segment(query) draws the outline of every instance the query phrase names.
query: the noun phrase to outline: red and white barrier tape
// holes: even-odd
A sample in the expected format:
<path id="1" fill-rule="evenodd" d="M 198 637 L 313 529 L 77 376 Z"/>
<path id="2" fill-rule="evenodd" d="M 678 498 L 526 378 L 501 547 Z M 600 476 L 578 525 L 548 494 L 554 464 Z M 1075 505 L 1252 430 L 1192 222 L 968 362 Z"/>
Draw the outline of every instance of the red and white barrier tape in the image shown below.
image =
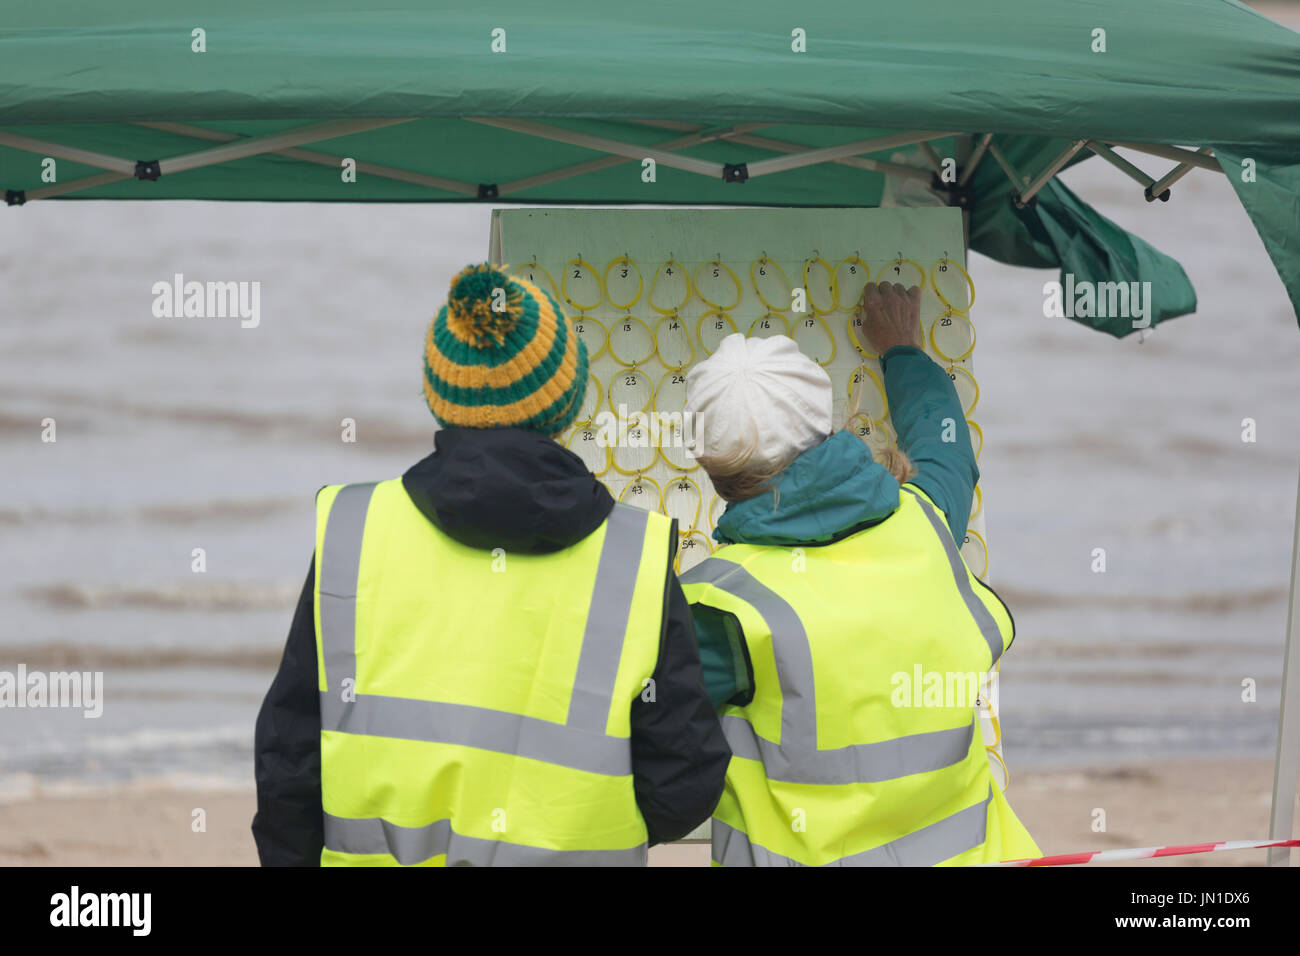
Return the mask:
<path id="1" fill-rule="evenodd" d="M 1073 865 L 1096 862 L 1100 863 L 1232 850 L 1259 849 L 1274 847 L 1300 847 L 1300 840 L 1268 841 L 1254 841 L 1246 840 L 1158 847 L 1104 850 L 1051 856 L 995 863 L 979 864 L 985 866 L 1046 866 Z"/>

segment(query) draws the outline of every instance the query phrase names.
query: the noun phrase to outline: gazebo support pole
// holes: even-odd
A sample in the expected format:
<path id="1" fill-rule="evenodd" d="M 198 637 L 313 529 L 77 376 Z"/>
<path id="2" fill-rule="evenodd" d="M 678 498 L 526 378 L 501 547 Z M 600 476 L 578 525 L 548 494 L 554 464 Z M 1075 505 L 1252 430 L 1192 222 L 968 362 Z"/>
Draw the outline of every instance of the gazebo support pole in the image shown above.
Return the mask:
<path id="1" fill-rule="evenodd" d="M 1009 161 L 994 142 L 990 141 L 988 148 L 988 152 L 994 159 L 1012 184 L 1018 192 L 1028 184 L 1029 179 L 1026 175 L 1022 177 L 1018 170 Z"/>
<path id="2" fill-rule="evenodd" d="M 1215 158 L 1203 148 L 1197 151 L 1193 151 L 1163 144 L 1119 142 L 1113 142 L 1108 145 L 1118 146 L 1181 163 L 1187 163 L 1211 171 L 1224 173 Z"/>
<path id="3" fill-rule="evenodd" d="M 1152 201 L 1156 198 L 1167 199 L 1166 193 L 1169 187 L 1178 181 L 1194 168 L 1190 163 L 1181 163 L 1146 190 L 1145 194 L 1148 201 Z M 1210 147 L 1202 147 L 1197 152 L 1209 155 Z"/>
<path id="4" fill-rule="evenodd" d="M 993 133 L 986 133 L 981 136 L 970 157 L 965 160 L 958 181 L 958 187 L 964 187 L 969 181 L 980 161 L 985 154 L 992 139 Z"/>
<path id="5" fill-rule="evenodd" d="M 1030 182 L 1016 199 L 1017 206 L 1027 205 L 1049 180 L 1059 172 L 1066 164 L 1084 145 L 1085 140 L 1076 140 L 1060 154 Z"/>
<path id="6" fill-rule="evenodd" d="M 1297 603 L 1297 592 L 1300 588 L 1300 482 L 1298 484 L 1293 556 L 1281 693 L 1280 697 L 1278 733 L 1269 835 L 1270 839 L 1283 840 L 1291 839 L 1297 793 L 1297 773 L 1300 768 L 1300 612 Z M 1292 848 L 1275 848 L 1268 849 L 1269 866 L 1289 866 Z"/>
<path id="7" fill-rule="evenodd" d="M 1155 181 L 1152 177 L 1104 144 L 1090 140 L 1084 145 L 1097 155 L 1143 186 L 1144 190 L 1152 186 Z"/>

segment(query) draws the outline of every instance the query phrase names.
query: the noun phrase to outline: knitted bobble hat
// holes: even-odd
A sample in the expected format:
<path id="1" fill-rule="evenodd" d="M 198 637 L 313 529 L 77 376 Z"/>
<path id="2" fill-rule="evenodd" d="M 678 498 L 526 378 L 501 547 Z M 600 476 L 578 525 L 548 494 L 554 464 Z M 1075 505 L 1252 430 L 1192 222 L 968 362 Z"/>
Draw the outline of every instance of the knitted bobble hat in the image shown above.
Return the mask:
<path id="1" fill-rule="evenodd" d="M 432 413 L 441 425 L 478 428 L 523 427 L 554 436 L 570 425 L 582 406 L 588 378 L 587 350 L 553 297 L 534 283 L 487 264 L 466 266 L 452 281 L 449 297 L 430 325 L 425 348 L 425 398 Z"/>
<path id="2" fill-rule="evenodd" d="M 827 371 L 801 352 L 795 342 L 787 336 L 748 338 L 738 332 L 724 337 L 711 356 L 688 371 L 686 409 L 695 415 L 695 438 L 690 450 L 694 456 L 709 459 L 719 474 L 770 473 L 784 469 L 798 455 L 828 438 L 832 432 L 833 390 Z"/>

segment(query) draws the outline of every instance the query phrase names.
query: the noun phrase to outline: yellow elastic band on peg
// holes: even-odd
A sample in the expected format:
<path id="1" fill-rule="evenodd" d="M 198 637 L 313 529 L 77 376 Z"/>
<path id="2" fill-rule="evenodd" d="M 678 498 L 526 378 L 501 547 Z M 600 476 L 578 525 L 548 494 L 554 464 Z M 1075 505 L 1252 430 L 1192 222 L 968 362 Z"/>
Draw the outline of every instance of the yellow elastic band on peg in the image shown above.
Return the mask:
<path id="1" fill-rule="evenodd" d="M 676 314 L 670 314 L 661 319 L 654 331 L 655 353 L 665 367 L 671 370 L 678 370 L 686 368 L 694 361 L 695 353 L 694 342 L 680 316 Z M 661 341 L 661 331 L 664 327 L 664 323 L 677 323 L 678 329 L 688 345 L 689 353 L 685 360 L 679 363 L 675 363 L 665 356 Z M 668 331 L 672 331 L 670 326 Z"/>
<path id="2" fill-rule="evenodd" d="M 743 288 L 739 279 L 729 267 L 719 259 L 715 258 L 699 265 L 693 278 L 695 292 L 702 300 L 714 310 L 725 311 L 732 309 L 739 303 L 743 293 Z M 727 306 L 713 301 L 706 296 L 701 289 L 699 277 L 701 270 L 712 266 L 715 278 L 720 277 L 720 270 L 725 270 L 735 285 L 735 300 Z"/>
<path id="3" fill-rule="evenodd" d="M 647 510 L 661 511 L 661 489 L 657 482 L 648 476 L 640 473 L 630 473 L 634 476 L 632 481 L 628 483 L 620 493 L 619 500 L 625 502 L 629 500 L 628 496 L 638 494 L 631 490 L 638 485 L 644 488 L 648 486 L 653 489 L 652 507 Z M 619 467 L 615 463 L 615 468 Z"/>
<path id="4" fill-rule="evenodd" d="M 835 270 L 828 261 L 818 255 L 810 259 L 805 260 L 802 270 L 802 277 L 803 285 L 808 302 L 815 315 L 825 315 L 835 310 L 838 300 L 838 283 Z M 829 308 L 819 309 L 813 296 L 809 276 L 809 267 L 817 263 L 821 264 L 827 273 L 830 284 L 829 289 L 831 295 Z"/>
<path id="5" fill-rule="evenodd" d="M 611 356 L 619 363 L 626 366 L 637 366 L 648 360 L 656 353 L 656 342 L 655 335 L 646 324 L 634 316 L 627 315 L 618 318 L 611 322 L 611 327 L 607 335 L 608 348 Z M 620 330 L 624 333 L 630 333 L 635 330 L 635 326 L 639 326 L 645 331 L 646 339 L 646 347 L 643 354 L 635 357 L 627 357 L 619 354 L 616 349 L 615 342 Z"/>
<path id="6" fill-rule="evenodd" d="M 975 346 L 976 338 L 975 329 L 968 316 L 961 312 L 949 308 L 946 312 L 936 317 L 930 324 L 929 338 L 931 346 L 935 352 L 949 362 L 958 362 L 971 355 Z M 959 321 L 965 324 L 970 334 L 970 344 L 961 354 L 951 355 L 944 351 L 939 344 L 936 330 L 942 326 L 945 319 L 951 322 Z"/>
<path id="7" fill-rule="evenodd" d="M 710 501 L 708 512 L 708 516 L 710 523 L 716 526 L 726 507 L 727 502 L 715 493 Z M 721 504 L 721 508 L 717 507 Z"/>
<path id="8" fill-rule="evenodd" d="M 996 746 L 991 746 L 985 745 L 986 753 L 997 761 L 1002 770 L 1003 778 L 1002 792 L 1005 792 L 1011 781 L 1011 776 L 1008 768 L 1001 754 L 997 751 Z"/>
<path id="9" fill-rule="evenodd" d="M 661 314 L 666 315 L 678 312 L 690 299 L 692 292 L 692 283 L 689 273 L 681 263 L 671 258 L 660 264 L 656 271 L 648 297 L 648 303 L 653 310 Z M 661 274 L 672 275 L 671 270 L 675 265 L 685 281 L 686 291 L 684 297 L 674 305 L 665 308 L 656 304 L 654 298 L 655 289 L 657 288 Z"/>
<path id="10" fill-rule="evenodd" d="M 834 272 L 836 279 L 836 296 L 835 307 L 842 310 L 852 308 L 858 299 L 855 297 L 854 303 L 848 304 L 842 303 L 839 299 L 840 288 L 838 278 L 840 268 L 848 263 L 851 268 L 859 267 L 864 271 L 862 280 L 864 287 L 870 280 L 870 269 L 867 263 L 856 255 L 846 257 L 836 264 Z"/>
<path id="11" fill-rule="evenodd" d="M 558 302 L 561 298 L 560 291 L 548 271 L 535 260 L 531 260 L 519 266 L 513 274 L 519 276 L 527 275 L 528 281 L 539 285 L 536 277 L 539 272 L 545 278 L 549 286 L 552 297 Z"/>
<path id="12" fill-rule="evenodd" d="M 687 550 L 692 550 L 698 546 L 704 553 L 701 560 L 714 550 L 713 543 L 703 531 L 697 528 L 686 532 L 679 532 L 680 543 L 673 563 L 675 571 L 679 574 L 683 573 L 681 562 L 683 556 Z"/>
<path id="13" fill-rule="evenodd" d="M 956 384 L 960 376 L 968 379 L 973 389 L 973 394 L 969 406 L 963 408 L 964 415 L 970 415 L 978 404 L 980 393 L 978 382 L 970 371 L 963 366 L 953 365 L 948 367 L 946 371 L 952 381 Z"/>
<path id="14" fill-rule="evenodd" d="M 644 473 L 653 467 L 658 455 L 658 449 L 652 445 L 649 422 L 639 421 L 635 423 L 630 422 L 620 435 L 611 451 L 611 461 L 613 469 L 623 475 L 645 478 Z M 621 463 L 619 453 L 623 450 L 646 454 L 647 459 L 644 464 L 639 464 L 628 467 Z M 647 432 L 645 446 L 633 445 L 628 439 L 630 433 L 642 428 Z"/>
<path id="15" fill-rule="evenodd" d="M 948 308 L 956 312 L 966 313 L 972 308 L 975 300 L 975 288 L 972 278 L 962 265 L 949 258 L 945 257 L 937 261 L 930 271 L 930 282 L 940 301 Z M 948 301 L 939 288 L 936 278 L 936 271 L 947 271 L 939 266 L 953 265 L 962 275 L 968 286 L 970 294 L 970 300 L 965 307 L 958 306 Z"/>
<path id="16" fill-rule="evenodd" d="M 603 285 L 606 297 L 614 308 L 622 310 L 631 308 L 640 298 L 643 288 L 643 277 L 639 268 L 633 259 L 625 255 L 616 257 L 609 262 L 604 274 Z M 637 292 L 629 302 L 615 302 L 609 291 L 609 274 L 619 264 L 623 264 L 623 275 L 619 277 L 625 279 L 629 268 L 636 270 L 637 280 Z"/>
<path id="17" fill-rule="evenodd" d="M 589 315 L 579 314 L 570 319 L 576 333 L 582 341 L 587 341 L 588 337 L 587 332 L 589 326 L 599 330 L 602 337 L 600 346 L 593 350 L 589 345 L 588 350 L 588 358 L 589 362 L 603 353 L 608 345 L 608 331 L 600 321 Z"/>
<path id="18" fill-rule="evenodd" d="M 734 321 L 729 314 L 717 310 L 704 313 L 697 322 L 697 337 L 699 338 L 701 347 L 707 355 L 711 355 L 713 351 L 705 345 L 705 339 L 702 332 L 704 321 L 709 320 L 715 323 L 723 322 L 730 327 L 732 333 L 737 331 Z M 721 329 L 717 328 L 715 324 L 715 331 L 722 331 L 725 333 L 720 337 L 725 338 L 728 333 Z"/>
<path id="19" fill-rule="evenodd" d="M 695 490 L 695 509 L 689 525 L 684 530 L 688 532 L 697 528 L 703 496 L 701 489 L 692 479 L 684 475 L 673 475 L 661 491 L 661 501 L 665 514 L 668 514 L 668 494 L 672 489 L 682 490 L 686 485 Z"/>
<path id="20" fill-rule="evenodd" d="M 820 326 L 830 344 L 830 355 L 824 359 L 818 359 L 810 355 L 819 365 L 826 366 L 833 362 L 837 352 L 837 346 L 835 338 L 820 315 L 815 312 L 811 314 L 801 312 L 794 322 L 794 327 L 789 336 L 798 343 L 799 331 L 802 328 L 812 329 Z"/>
<path id="21" fill-rule="evenodd" d="M 580 258 L 576 258 L 568 261 L 565 265 L 561 281 L 561 294 L 565 302 L 573 308 L 581 312 L 586 312 L 599 307 L 604 297 L 603 285 L 599 274 L 591 264 Z M 591 304 L 582 304 L 573 300 L 567 293 L 567 282 L 569 278 L 569 269 L 572 265 L 578 272 L 583 268 L 587 269 L 597 283 L 598 291 L 597 300 Z"/>
<path id="22" fill-rule="evenodd" d="M 619 410 L 615 404 L 615 391 L 622 392 L 623 388 L 634 388 L 639 383 L 627 380 L 635 378 L 646 383 L 651 384 L 645 402 L 636 408 L 629 407 L 631 412 L 635 413 L 644 412 L 649 408 L 654 395 L 654 389 L 648 374 L 638 366 L 632 366 L 619 369 L 612 375 L 606 391 L 611 410 L 617 414 Z"/>
<path id="23" fill-rule="evenodd" d="M 966 423 L 971 434 L 972 442 L 977 460 L 982 452 L 983 436 L 982 428 L 977 423 L 970 419 L 966 419 Z"/>
<path id="24" fill-rule="evenodd" d="M 588 375 L 588 393 L 594 384 L 596 390 L 594 403 L 592 401 L 592 413 L 584 419 L 575 419 L 574 424 L 580 427 L 591 424 L 595 416 L 599 412 L 603 399 L 604 391 L 599 379 L 592 373 Z M 585 394 L 583 404 L 586 405 L 589 396 Z"/>
<path id="25" fill-rule="evenodd" d="M 909 265 L 916 269 L 918 277 L 916 285 L 923 287 L 926 281 L 927 275 L 926 270 L 918 263 L 913 260 L 900 257 L 889 261 L 883 270 L 884 275 L 876 280 L 878 284 L 888 281 L 901 283 L 901 266 Z M 891 277 L 887 274 L 891 269 L 895 270 L 895 276 Z"/>
<path id="26" fill-rule="evenodd" d="M 793 288 L 792 284 L 780 265 L 766 256 L 761 256 L 752 263 L 750 269 L 751 282 L 760 301 L 771 311 L 786 312 L 792 308 L 792 303 L 789 302 L 790 294 Z M 757 268 L 759 275 L 765 275 L 769 268 L 781 277 L 786 287 L 786 301 L 784 305 L 774 305 L 764 296 L 754 272 Z"/>
<path id="27" fill-rule="evenodd" d="M 654 406 L 658 411 L 685 412 L 685 396 L 680 404 L 666 405 L 660 397 L 665 385 L 674 386 L 681 386 L 684 393 L 685 387 L 685 369 L 671 369 L 663 375 L 655 387 L 654 398 Z"/>

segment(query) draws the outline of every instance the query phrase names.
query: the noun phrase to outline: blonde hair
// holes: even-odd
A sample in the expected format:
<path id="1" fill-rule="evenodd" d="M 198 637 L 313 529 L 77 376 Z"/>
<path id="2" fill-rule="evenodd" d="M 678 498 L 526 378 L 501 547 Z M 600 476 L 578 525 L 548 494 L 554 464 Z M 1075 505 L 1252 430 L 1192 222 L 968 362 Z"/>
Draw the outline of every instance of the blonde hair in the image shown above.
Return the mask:
<path id="1" fill-rule="evenodd" d="M 779 502 L 779 491 L 772 483 L 794 459 L 787 461 L 778 468 L 770 471 L 755 471 L 747 469 L 745 465 L 757 444 L 757 434 L 751 434 L 744 450 L 729 458 L 699 457 L 696 461 L 707 473 L 719 497 L 728 502 L 738 502 L 753 498 L 770 488 L 774 496 L 773 511 Z M 888 447 L 880 450 L 870 449 L 874 461 L 886 468 L 901 486 L 916 476 L 917 470 L 907 454 L 898 447 Z M 844 430 L 858 414 L 860 391 L 855 391 L 843 425 L 839 430 Z"/>
<path id="2" fill-rule="evenodd" d="M 730 502 L 739 502 L 755 497 L 767 489 L 770 483 L 784 471 L 784 467 L 774 471 L 761 472 L 746 470 L 729 473 L 718 472 L 719 462 L 716 458 L 698 458 L 698 463 L 707 472 L 717 494 L 724 500 Z M 772 486 L 774 494 L 778 491 Z"/>
<path id="3" fill-rule="evenodd" d="M 873 459 L 886 468 L 900 485 L 905 484 L 917 475 L 917 469 L 906 453 L 897 447 L 888 447 L 878 451 L 872 450 Z"/>
<path id="4" fill-rule="evenodd" d="M 698 462 L 708 474 L 716 492 L 724 501 L 737 502 L 754 498 L 770 488 L 774 496 L 773 509 L 779 502 L 779 491 L 772 483 L 785 469 L 786 465 L 774 471 L 761 472 L 745 470 L 729 473 L 717 471 L 720 466 L 718 459 L 698 458 Z M 879 450 L 871 449 L 872 459 L 887 469 L 900 485 L 906 483 L 916 476 L 917 470 L 907 454 L 899 448 L 892 447 Z"/>

